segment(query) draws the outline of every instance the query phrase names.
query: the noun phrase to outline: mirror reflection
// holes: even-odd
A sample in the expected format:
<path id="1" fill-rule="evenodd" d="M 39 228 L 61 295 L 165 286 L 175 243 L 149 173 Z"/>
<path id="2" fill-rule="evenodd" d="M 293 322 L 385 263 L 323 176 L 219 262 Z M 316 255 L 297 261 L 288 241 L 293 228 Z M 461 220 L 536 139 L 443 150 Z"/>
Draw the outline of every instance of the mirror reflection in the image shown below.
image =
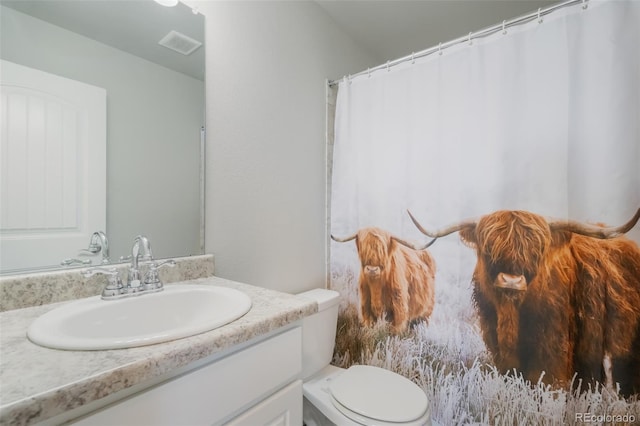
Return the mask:
<path id="1" fill-rule="evenodd" d="M 2 73 L 2 171 L 0 237 L 0 273 L 10 273 L 45 268 L 82 266 L 81 262 L 104 263 L 103 235 L 107 236 L 110 261 L 115 262 L 129 254 L 135 235 L 143 234 L 150 240 L 157 259 L 203 253 L 202 218 L 202 155 L 204 135 L 204 16 L 179 2 L 175 7 L 165 7 L 151 0 L 111 1 L 1 1 L 0 15 Z"/>

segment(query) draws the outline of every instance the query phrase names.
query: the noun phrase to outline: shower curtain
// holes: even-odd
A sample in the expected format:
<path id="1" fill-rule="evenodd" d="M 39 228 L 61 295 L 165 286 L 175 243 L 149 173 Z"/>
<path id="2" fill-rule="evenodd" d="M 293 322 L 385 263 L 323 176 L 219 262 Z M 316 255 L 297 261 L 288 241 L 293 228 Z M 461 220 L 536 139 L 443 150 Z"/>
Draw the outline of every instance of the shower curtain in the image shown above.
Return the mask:
<path id="1" fill-rule="evenodd" d="M 346 367 L 352 364 L 374 364 L 403 374 L 420 384 L 430 398 L 435 419 L 445 424 L 577 424 L 591 416 L 640 416 L 633 380 L 640 377 L 636 360 L 631 355 L 618 365 L 605 330 L 596 367 L 580 353 L 588 343 L 559 342 L 565 358 L 540 366 L 522 345 L 527 336 L 543 337 L 555 330 L 527 323 L 527 315 L 516 302 L 510 315 L 500 313 L 493 296 L 522 300 L 527 285 L 547 273 L 547 287 L 557 282 L 557 270 L 530 273 L 522 264 L 540 257 L 517 239 L 518 224 L 528 221 L 619 226 L 631 220 L 640 204 L 640 2 L 632 1 L 589 1 L 586 8 L 578 4 L 481 39 L 475 39 L 416 60 L 340 82 L 337 97 L 331 185 L 330 287 L 343 294 L 334 364 Z M 575 305 L 588 289 L 566 289 L 574 313 L 552 311 L 553 300 L 536 302 L 570 336 L 588 325 Z M 422 247 L 432 240 L 415 225 L 408 212 L 429 232 L 466 221 L 464 226 L 437 239 L 426 250 L 400 249 L 403 242 Z M 507 263 L 500 296 L 488 294 L 481 285 L 494 277 L 491 267 Z M 600 239 L 563 232 L 545 244 L 565 247 L 582 240 L 599 248 Z M 524 218 L 503 220 L 498 238 L 487 242 L 490 224 L 501 211 L 524 211 Z M 576 264 L 558 267 L 584 275 L 589 256 L 599 263 L 610 254 L 589 248 Z M 639 288 L 601 290 L 609 278 L 595 278 L 593 292 L 602 291 L 605 311 L 615 291 L 628 291 L 631 304 Z M 609 362 L 632 378 L 624 390 L 605 364 Z M 634 318 L 640 317 L 640 304 L 628 308 L 630 336 L 640 333 Z M 628 267 L 623 282 L 639 281 L 640 269 Z M 513 246 L 516 259 L 507 259 L 496 241 Z M 640 243 L 640 223 L 625 233 L 628 239 Z M 619 353 L 640 351 L 639 339 L 629 345 Z M 589 277 L 608 273 L 598 263 Z M 545 341 L 535 341 L 532 352 L 545 347 Z M 501 314 L 516 324 L 500 323 Z M 502 336 L 505 328 L 512 327 L 511 337 Z"/>

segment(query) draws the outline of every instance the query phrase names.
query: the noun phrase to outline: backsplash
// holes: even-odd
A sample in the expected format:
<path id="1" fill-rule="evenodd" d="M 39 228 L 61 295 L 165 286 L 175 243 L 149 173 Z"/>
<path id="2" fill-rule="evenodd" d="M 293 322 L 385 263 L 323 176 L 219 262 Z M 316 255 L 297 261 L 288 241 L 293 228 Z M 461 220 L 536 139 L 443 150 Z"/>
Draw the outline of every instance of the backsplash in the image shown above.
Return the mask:
<path id="1" fill-rule="evenodd" d="M 78 269 L 44 272 L 0 277 L 0 312 L 17 309 L 30 307 L 99 295 L 106 284 L 106 276 L 95 276 L 85 279 L 80 272 L 90 268 L 78 268 Z M 214 256 L 210 255 L 203 255 L 175 258 L 176 266 L 172 268 L 162 268 L 159 272 L 161 280 L 165 284 L 182 281 L 213 276 L 214 270 Z M 125 280 L 129 266 L 126 262 L 109 266 L 117 269 L 121 277 Z"/>

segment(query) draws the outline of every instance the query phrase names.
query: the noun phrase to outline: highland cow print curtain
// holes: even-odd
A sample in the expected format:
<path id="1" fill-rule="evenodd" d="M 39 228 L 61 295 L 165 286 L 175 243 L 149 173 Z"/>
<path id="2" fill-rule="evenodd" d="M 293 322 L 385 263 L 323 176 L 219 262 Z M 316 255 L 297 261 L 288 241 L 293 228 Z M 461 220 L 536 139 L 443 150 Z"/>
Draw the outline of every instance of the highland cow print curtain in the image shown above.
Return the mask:
<path id="1" fill-rule="evenodd" d="M 335 365 L 370 364 L 393 370 L 417 382 L 430 398 L 434 420 L 442 424 L 578 424 L 597 421 L 640 422 L 640 262 L 638 213 L 640 201 L 640 1 L 589 1 L 586 8 L 579 4 L 482 39 L 476 39 L 415 61 L 339 83 L 336 109 L 331 202 L 330 286 L 342 294 L 335 358 Z"/>

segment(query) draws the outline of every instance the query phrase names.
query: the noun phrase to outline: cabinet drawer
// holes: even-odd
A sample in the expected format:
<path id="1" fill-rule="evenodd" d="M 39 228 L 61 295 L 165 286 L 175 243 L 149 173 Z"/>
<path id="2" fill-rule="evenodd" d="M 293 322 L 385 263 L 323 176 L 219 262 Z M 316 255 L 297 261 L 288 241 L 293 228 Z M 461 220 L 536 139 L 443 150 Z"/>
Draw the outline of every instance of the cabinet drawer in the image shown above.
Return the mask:
<path id="1" fill-rule="evenodd" d="M 256 403 L 287 383 L 291 382 L 301 371 L 301 328 L 297 327 L 221 359 L 108 406 L 104 409 L 81 419 L 75 424 L 84 425 L 143 424 L 164 425 L 174 425 L 179 424 L 200 425 L 216 423 Z"/>
<path id="2" fill-rule="evenodd" d="M 303 396 L 302 389 L 302 381 L 298 380 L 253 407 L 224 426 L 297 426 L 302 425 L 303 421 L 302 416 Z"/>

